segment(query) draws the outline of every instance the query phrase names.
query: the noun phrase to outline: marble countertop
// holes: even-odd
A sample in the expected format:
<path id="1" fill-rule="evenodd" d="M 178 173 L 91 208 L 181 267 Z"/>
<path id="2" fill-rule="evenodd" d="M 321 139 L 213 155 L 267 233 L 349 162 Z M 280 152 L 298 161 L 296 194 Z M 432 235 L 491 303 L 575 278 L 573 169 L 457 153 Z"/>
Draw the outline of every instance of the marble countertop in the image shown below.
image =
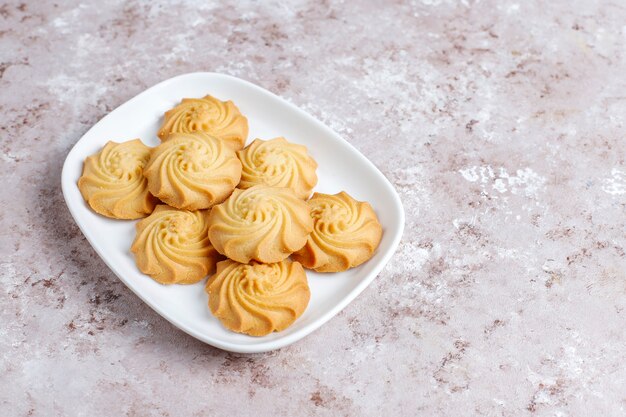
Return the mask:
<path id="1" fill-rule="evenodd" d="M 342 1 L 177 1 L 35 2 L 5 1 L 0 7 L 0 171 L 3 185 L 0 201 L 0 322 L 0 408 L 5 416 L 360 415 L 619 416 L 626 414 L 626 5 L 620 1 Z M 148 87 L 174 75 L 196 71 L 216 71 L 244 78 L 287 98 L 336 130 L 378 166 L 399 191 L 407 214 L 406 229 L 398 251 L 374 283 L 345 310 L 313 334 L 287 348 L 265 354 L 237 355 L 214 349 L 181 332 L 146 306 L 114 276 L 87 243 L 67 211 L 60 189 L 61 166 L 67 153 L 86 130 L 111 110 Z"/>

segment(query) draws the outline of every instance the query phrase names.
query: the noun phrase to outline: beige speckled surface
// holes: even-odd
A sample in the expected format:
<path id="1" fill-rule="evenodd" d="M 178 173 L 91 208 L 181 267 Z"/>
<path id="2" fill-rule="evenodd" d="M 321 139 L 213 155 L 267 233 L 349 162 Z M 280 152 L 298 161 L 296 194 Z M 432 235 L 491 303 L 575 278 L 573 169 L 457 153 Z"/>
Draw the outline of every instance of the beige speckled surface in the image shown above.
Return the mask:
<path id="1" fill-rule="evenodd" d="M 626 5 L 621 1 L 506 1 L 318 2 L 157 2 L 143 1 L 72 2 L 7 2 L 0 4 L 0 169 L 3 186 L 0 201 L 0 273 L 3 295 L 0 299 L 0 408 L 3 416 L 362 415 L 430 415 L 547 416 L 624 415 L 626 411 L 626 125 Z M 339 315 L 310 336 L 287 348 L 266 354 L 237 356 L 211 348 L 180 332 L 147 307 L 106 268 L 74 225 L 60 193 L 60 172 L 65 155 L 86 130 L 109 111 L 146 88 L 173 75 L 194 71 L 218 71 L 248 79 L 294 102 L 335 129 L 375 163 L 398 189 L 407 213 L 406 231 L 398 252 L 373 284 Z"/>

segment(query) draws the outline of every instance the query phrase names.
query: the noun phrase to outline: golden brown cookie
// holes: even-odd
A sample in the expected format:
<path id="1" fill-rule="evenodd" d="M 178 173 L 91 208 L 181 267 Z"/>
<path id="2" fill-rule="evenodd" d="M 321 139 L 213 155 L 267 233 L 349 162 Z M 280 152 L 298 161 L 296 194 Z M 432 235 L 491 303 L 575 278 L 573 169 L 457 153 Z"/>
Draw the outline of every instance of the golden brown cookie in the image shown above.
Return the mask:
<path id="1" fill-rule="evenodd" d="M 246 190 L 236 189 L 228 200 L 221 204 L 213 207 L 209 219 L 209 237 L 217 251 L 238 262 L 247 263 L 252 260 L 268 263 L 279 262 L 304 245 L 313 227 L 313 220 L 310 215 L 310 210 L 306 203 L 295 195 L 291 189 L 257 185 Z"/>
<path id="2" fill-rule="evenodd" d="M 143 170 L 150 156 L 150 148 L 144 145 L 138 138 L 130 141 L 119 143 L 109 141 L 99 153 L 89 156 L 85 161 L 82 175 L 78 181 L 78 186 L 83 197 L 92 209 L 98 213 L 105 216 L 118 219 L 135 219 L 144 217 L 151 213 L 158 201 L 149 193 L 146 180 L 143 175 Z"/>
<path id="3" fill-rule="evenodd" d="M 290 143 L 283 136 L 266 141 L 256 139 L 244 149 L 236 153 L 242 163 L 242 174 L 241 181 L 238 187 L 244 189 L 260 184 L 278 187 L 284 187 L 291 188 L 300 198 L 307 199 L 310 195 L 312 190 L 317 183 L 317 177 L 316 173 L 317 163 L 308 153 L 306 146 Z"/>
<path id="4" fill-rule="evenodd" d="M 171 133 L 189 133 L 197 131 L 201 131 L 224 140 L 234 151 L 243 148 L 248 136 L 248 122 L 232 101 L 223 102 L 209 95 L 202 98 L 184 98 L 180 104 L 165 113 L 164 122 L 157 134 L 161 140 L 166 140 Z"/>
<path id="5" fill-rule="evenodd" d="M 253 336 L 263 336 L 275 331 L 282 331 L 291 325 L 305 310 L 311 297 L 305 272 L 299 263 L 286 260 L 271 264 L 264 264 L 253 262 L 249 264 L 241 264 L 228 259 L 217 264 L 217 272 L 208 280 L 206 288 L 209 298 L 209 307 L 214 316 L 218 318 L 226 328 L 239 333 L 243 333 Z"/>
<path id="6" fill-rule="evenodd" d="M 382 228 L 374 211 L 369 203 L 356 201 L 344 191 L 334 195 L 315 193 L 308 202 L 314 222 L 314 229 L 303 248 L 293 254 L 293 259 L 300 262 L 304 267 L 320 272 L 339 272 L 357 266 L 370 259 L 380 242 L 382 235 Z"/>
<path id="7" fill-rule="evenodd" d="M 197 282 L 215 270 L 215 263 L 222 258 L 211 245 L 207 235 L 208 225 L 208 211 L 197 211 L 193 212 L 182 210 L 159 204 L 150 216 L 138 222 L 136 226 L 136 236 L 130 249 L 135 255 L 137 266 L 144 273 L 151 276 L 155 281 L 164 284 L 189 284 Z"/>
<path id="8" fill-rule="evenodd" d="M 203 132 L 172 134 L 169 139 L 153 149 L 150 159 L 144 170 L 144 174 L 148 181 L 148 187 L 151 193 L 169 205 L 177 208 L 190 210 L 205 209 L 223 201 L 230 195 L 240 180 L 241 172 L 241 164 L 233 150 L 222 141 Z"/>

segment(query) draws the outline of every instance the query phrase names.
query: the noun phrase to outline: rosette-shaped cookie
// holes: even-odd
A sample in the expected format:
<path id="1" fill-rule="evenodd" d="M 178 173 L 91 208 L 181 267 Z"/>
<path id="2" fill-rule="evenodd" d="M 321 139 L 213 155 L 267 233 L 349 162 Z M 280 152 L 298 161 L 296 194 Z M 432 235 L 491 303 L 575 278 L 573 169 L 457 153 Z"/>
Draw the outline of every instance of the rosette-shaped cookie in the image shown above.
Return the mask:
<path id="1" fill-rule="evenodd" d="M 241 174 L 241 164 L 234 151 L 218 139 L 201 132 L 184 134 L 172 134 L 169 139 L 153 149 L 150 159 L 144 170 L 144 174 L 148 180 L 148 187 L 151 193 L 169 205 L 177 208 L 190 210 L 205 209 L 223 201 L 229 196 L 239 182 Z"/>
<path id="2" fill-rule="evenodd" d="M 242 163 L 242 175 L 239 188 L 249 188 L 258 184 L 263 184 L 271 186 L 291 188 L 300 198 L 307 199 L 310 195 L 312 190 L 317 183 L 316 169 L 318 164 L 308 155 L 306 146 L 290 143 L 283 136 L 266 141 L 255 139 L 248 147 L 236 153 Z"/>
<path id="3" fill-rule="evenodd" d="M 150 276 L 156 281 L 163 284 L 189 284 L 197 282 L 215 270 L 216 263 L 221 257 L 211 245 L 207 235 L 208 225 L 208 212 L 179 210 L 165 205 L 158 205 L 151 215 L 136 224 L 136 236 L 130 250 L 135 254 L 137 266 L 142 272 Z"/>
<path id="4" fill-rule="evenodd" d="M 150 156 L 150 148 L 144 145 L 138 138 L 130 141 L 119 143 L 109 141 L 99 153 L 89 156 L 85 161 L 82 175 L 78 181 L 78 186 L 83 197 L 92 209 L 98 213 L 105 216 L 118 219 L 135 219 L 144 217 L 151 213 L 158 201 L 149 193 L 146 180 L 143 175 L 143 170 Z"/>
<path id="5" fill-rule="evenodd" d="M 304 267 L 320 272 L 339 272 L 357 266 L 370 259 L 380 242 L 382 235 L 382 228 L 375 213 L 370 204 L 357 201 L 344 192 L 333 195 L 315 193 L 308 202 L 314 222 L 314 229 L 303 248 L 297 252 L 293 254 L 293 259 L 300 262 Z"/>
<path id="6" fill-rule="evenodd" d="M 238 262 L 245 263 L 254 260 L 266 263 L 279 262 L 304 245 L 313 227 L 313 220 L 310 215 L 310 210 L 306 203 L 295 195 L 291 189 L 257 185 L 246 190 L 236 189 L 228 200 L 221 204 L 213 207 L 209 219 L 209 237 L 217 251 Z"/>
<path id="7" fill-rule="evenodd" d="M 248 122 L 232 101 L 223 102 L 209 95 L 202 98 L 184 98 L 180 104 L 165 113 L 164 122 L 157 134 L 161 140 L 166 140 L 171 133 L 189 133 L 197 131 L 201 131 L 224 140 L 234 151 L 243 148 L 248 136 Z"/>
<path id="8" fill-rule="evenodd" d="M 282 331 L 291 325 L 305 310 L 311 297 L 305 272 L 299 263 L 287 260 L 271 264 L 264 264 L 253 262 L 249 264 L 242 264 L 229 260 L 217 263 L 217 272 L 207 281 L 206 290 L 209 296 L 209 307 L 214 316 L 218 318 L 226 328 L 239 333 L 243 333 L 253 336 L 263 336 L 275 331 Z"/>

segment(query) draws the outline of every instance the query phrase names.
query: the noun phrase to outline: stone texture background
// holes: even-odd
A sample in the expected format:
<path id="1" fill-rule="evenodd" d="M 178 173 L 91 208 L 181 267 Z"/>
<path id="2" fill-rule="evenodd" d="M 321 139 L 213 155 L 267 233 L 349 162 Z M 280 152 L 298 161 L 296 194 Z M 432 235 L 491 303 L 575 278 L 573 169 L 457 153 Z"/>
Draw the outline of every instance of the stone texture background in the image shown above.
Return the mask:
<path id="1" fill-rule="evenodd" d="M 0 333 L 0 407 L 4 416 L 356 415 L 623 416 L 626 412 L 626 129 L 626 4 L 621 1 L 343 1 L 120 1 L 84 2 L 4 1 L 0 6 L 0 167 L 2 186 L 0 201 Z M 288 348 L 266 354 L 234 355 L 212 348 L 175 329 L 147 307 L 111 273 L 86 242 L 65 207 L 60 188 L 61 167 L 66 154 L 83 133 L 108 112 L 151 85 L 175 75 L 195 71 L 218 71 L 247 79 L 291 100 L 339 132 L 378 166 L 398 189 L 407 213 L 406 231 L 398 251 L 379 277 L 357 300 L 317 332 Z"/>

